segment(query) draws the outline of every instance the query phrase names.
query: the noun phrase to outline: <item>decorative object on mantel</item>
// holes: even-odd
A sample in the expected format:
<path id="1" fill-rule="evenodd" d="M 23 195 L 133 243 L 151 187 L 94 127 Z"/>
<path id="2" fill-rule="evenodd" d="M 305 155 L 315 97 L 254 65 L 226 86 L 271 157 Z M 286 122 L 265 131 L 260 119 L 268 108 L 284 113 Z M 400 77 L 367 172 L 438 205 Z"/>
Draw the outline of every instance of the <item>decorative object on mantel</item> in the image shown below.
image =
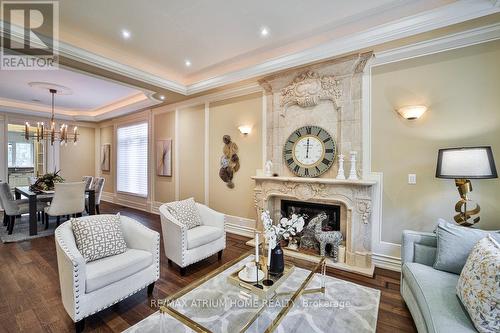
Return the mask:
<path id="1" fill-rule="evenodd" d="M 53 191 L 55 187 L 55 183 L 63 183 L 64 179 L 59 175 L 60 170 L 59 170 L 52 173 L 47 173 L 41 176 L 36 180 L 34 184 L 30 186 L 30 190 L 34 192 L 39 193 L 43 191 Z"/>
<path id="2" fill-rule="evenodd" d="M 339 166 L 338 168 L 338 172 L 336 178 L 337 179 L 341 180 L 345 180 L 344 162 L 344 156 L 343 154 L 339 154 L 338 159 Z"/>
<path id="3" fill-rule="evenodd" d="M 283 157 L 288 168 L 296 175 L 302 177 L 317 177 L 323 174 L 332 166 L 336 156 L 336 143 L 328 132 L 323 128 L 316 126 L 304 126 L 294 131 L 288 138 L 283 148 Z"/>
<path id="4" fill-rule="evenodd" d="M 46 129 L 44 122 L 37 122 L 36 130 L 32 133 L 29 122 L 25 122 L 25 127 L 24 136 L 26 140 L 34 139 L 38 142 L 47 139 L 52 146 L 57 140 L 62 145 L 68 143 L 68 125 L 64 123 L 60 125 L 59 130 L 56 130 L 54 98 L 55 94 L 68 94 L 72 92 L 68 88 L 43 82 L 31 82 L 30 86 L 44 89 L 48 89 L 51 95 L 51 116 L 49 124 L 50 128 Z M 76 145 L 79 135 L 77 126 L 74 125 L 70 140 Z M 53 88 L 61 88 L 61 92 Z"/>
<path id="5" fill-rule="evenodd" d="M 270 177 L 273 176 L 273 172 L 272 171 L 273 165 L 272 161 L 268 160 L 265 164 L 265 169 L 264 174 L 266 177 Z"/>
<path id="6" fill-rule="evenodd" d="M 293 214 L 290 219 L 285 218 L 281 218 L 278 224 L 274 225 L 269 213 L 267 210 L 261 213 L 261 219 L 263 223 L 265 237 L 268 243 L 268 246 L 271 252 L 270 255 L 270 266 L 269 270 L 271 275 L 278 275 L 283 273 L 284 267 L 284 262 L 283 251 L 280 244 L 282 240 L 285 240 L 301 232 L 304 226 L 305 222 L 302 216 L 300 216 Z"/>
<path id="7" fill-rule="evenodd" d="M 419 118 L 427 111 L 427 107 L 425 106 L 420 105 L 418 106 L 405 106 L 397 109 L 397 112 L 404 118 L 408 120 L 414 120 Z"/>
<path id="8" fill-rule="evenodd" d="M 350 169 L 350 173 L 348 179 L 349 180 L 358 180 L 356 168 L 356 154 L 358 154 L 354 151 L 351 151 L 350 154 L 350 162 L 351 164 Z"/>
<path id="9" fill-rule="evenodd" d="M 480 146 L 476 147 L 467 147 L 439 149 L 436 173 L 436 178 L 454 179 L 461 199 L 455 205 L 455 211 L 458 213 L 454 217 L 455 222 L 464 226 L 472 226 L 480 221 L 479 212 L 480 214 L 480 207 L 477 203 L 475 208 L 469 210 L 468 205 L 471 201 L 468 197 L 468 193 L 472 191 L 472 187 L 470 179 L 488 179 L 497 178 L 498 176 L 491 148 L 490 146 Z"/>
<path id="10" fill-rule="evenodd" d="M 101 147 L 101 171 L 109 172 L 110 170 L 110 164 L 111 148 L 111 144 L 103 144 Z"/>
<path id="11" fill-rule="evenodd" d="M 234 184 L 232 181 L 235 172 L 239 171 L 240 165 L 238 154 L 238 146 L 231 139 L 229 135 L 223 135 L 223 141 L 225 145 L 223 149 L 223 155 L 221 158 L 220 163 L 221 167 L 219 173 L 219 177 L 227 184 L 228 188 L 234 188 Z"/>
<path id="12" fill-rule="evenodd" d="M 165 139 L 163 140 L 158 140 L 157 143 L 157 176 L 172 176 L 172 139 Z"/>

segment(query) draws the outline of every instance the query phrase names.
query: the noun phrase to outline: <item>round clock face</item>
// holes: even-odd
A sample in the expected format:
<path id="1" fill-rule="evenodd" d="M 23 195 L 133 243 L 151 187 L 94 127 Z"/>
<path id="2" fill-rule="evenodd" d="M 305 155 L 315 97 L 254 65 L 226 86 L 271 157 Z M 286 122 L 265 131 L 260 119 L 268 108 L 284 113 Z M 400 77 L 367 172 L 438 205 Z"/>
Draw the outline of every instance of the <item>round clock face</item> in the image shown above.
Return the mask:
<path id="1" fill-rule="evenodd" d="M 283 154 L 286 164 L 291 171 L 298 176 L 305 177 L 316 177 L 327 171 L 333 164 L 336 154 L 336 145 L 333 139 L 327 131 L 317 126 L 305 126 L 298 129 L 291 134 L 286 142 L 283 150 Z"/>

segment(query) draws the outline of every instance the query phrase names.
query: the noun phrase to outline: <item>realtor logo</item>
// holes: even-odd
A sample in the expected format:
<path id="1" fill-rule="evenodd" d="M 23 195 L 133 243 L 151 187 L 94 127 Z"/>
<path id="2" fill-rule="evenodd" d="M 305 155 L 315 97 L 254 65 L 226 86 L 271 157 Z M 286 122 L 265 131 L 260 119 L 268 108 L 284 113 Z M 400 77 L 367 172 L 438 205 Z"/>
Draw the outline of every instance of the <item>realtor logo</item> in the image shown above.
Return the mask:
<path id="1" fill-rule="evenodd" d="M 58 1 L 1 1 L 1 35 L 0 52 L 0 70 L 49 70 L 58 68 L 58 53 L 59 5 Z"/>

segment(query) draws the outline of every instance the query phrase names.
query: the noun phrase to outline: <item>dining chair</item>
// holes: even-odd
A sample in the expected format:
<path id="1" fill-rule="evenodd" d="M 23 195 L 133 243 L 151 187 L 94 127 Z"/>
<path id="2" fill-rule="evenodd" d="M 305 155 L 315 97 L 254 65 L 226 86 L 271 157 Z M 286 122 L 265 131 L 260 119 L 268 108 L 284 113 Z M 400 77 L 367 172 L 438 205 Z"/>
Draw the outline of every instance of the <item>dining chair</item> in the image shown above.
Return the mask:
<path id="1" fill-rule="evenodd" d="M 100 203 L 102 195 L 104 185 L 105 181 L 105 178 L 101 177 L 96 177 L 93 182 L 92 185 L 92 189 L 94 190 L 95 194 L 95 205 L 96 213 L 100 215 Z M 86 196 L 86 203 L 85 207 L 88 214 L 89 207 L 88 196 Z"/>
<path id="2" fill-rule="evenodd" d="M 27 199 L 20 199 L 16 200 L 13 195 L 10 187 L 8 183 L 0 183 L 0 203 L 4 210 L 4 225 L 6 222 L 7 226 L 8 234 L 12 234 L 14 226 L 16 220 L 16 216 L 29 213 L 29 204 Z M 37 212 L 43 211 L 47 204 L 43 202 L 37 202 Z"/>
<path id="3" fill-rule="evenodd" d="M 87 190 L 91 189 L 93 184 L 94 178 L 93 176 L 83 176 L 82 179 L 83 182 L 85 182 L 85 190 Z"/>
<path id="4" fill-rule="evenodd" d="M 50 205 L 45 208 L 44 220 L 46 224 L 45 227 L 47 229 L 49 225 L 49 219 L 51 216 L 57 218 L 57 225 L 60 225 L 60 216 L 74 216 L 72 217 L 80 216 L 85 209 L 85 182 L 72 182 L 68 183 L 55 183 L 55 189 L 54 196 Z"/>

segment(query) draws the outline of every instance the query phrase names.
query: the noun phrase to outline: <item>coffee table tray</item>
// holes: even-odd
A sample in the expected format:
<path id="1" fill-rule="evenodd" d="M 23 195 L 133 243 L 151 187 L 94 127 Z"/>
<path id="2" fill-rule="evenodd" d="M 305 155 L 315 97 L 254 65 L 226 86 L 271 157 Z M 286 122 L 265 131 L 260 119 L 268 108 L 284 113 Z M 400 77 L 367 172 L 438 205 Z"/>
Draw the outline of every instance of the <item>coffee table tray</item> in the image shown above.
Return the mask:
<path id="1" fill-rule="evenodd" d="M 252 283 L 246 282 L 242 280 L 238 276 L 239 272 L 246 268 L 244 267 L 230 274 L 227 278 L 228 282 L 246 291 L 248 291 L 256 295 L 260 298 L 269 298 L 274 296 L 276 290 L 288 277 L 294 270 L 295 266 L 289 263 L 285 263 L 284 272 L 278 276 L 274 276 L 270 274 L 268 277 L 267 271 L 267 267 L 263 267 L 262 271 L 264 271 L 264 280 L 268 278 L 274 282 L 271 286 L 267 286 L 263 285 L 262 280 L 259 283 L 260 288 L 256 286 L 256 282 Z"/>

